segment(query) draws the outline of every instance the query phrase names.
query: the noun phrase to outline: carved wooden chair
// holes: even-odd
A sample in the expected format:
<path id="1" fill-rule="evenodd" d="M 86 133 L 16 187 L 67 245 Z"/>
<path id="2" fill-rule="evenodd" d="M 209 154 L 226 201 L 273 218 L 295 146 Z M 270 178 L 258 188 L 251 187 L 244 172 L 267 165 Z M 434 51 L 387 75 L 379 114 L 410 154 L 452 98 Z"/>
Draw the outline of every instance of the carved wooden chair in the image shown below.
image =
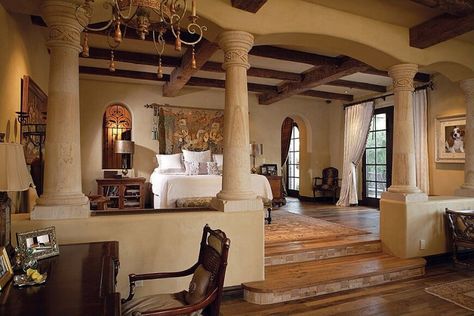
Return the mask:
<path id="1" fill-rule="evenodd" d="M 219 313 L 230 242 L 225 233 L 220 230 L 212 230 L 208 225 L 204 225 L 198 260 L 193 266 L 186 270 L 177 272 L 140 274 L 129 274 L 130 290 L 130 294 L 126 299 L 122 299 L 122 315 L 127 316 L 150 315 L 202 315 L 208 315 L 217 316 Z M 135 286 L 135 281 L 180 277 L 185 276 L 193 274 L 193 277 L 190 283 L 189 290 L 171 294 L 159 294 L 133 299 Z"/>
<path id="2" fill-rule="evenodd" d="M 453 249 L 453 255 L 452 255 L 454 263 L 465 266 L 472 266 L 472 265 L 459 261 L 458 256 L 458 247 L 469 248 L 474 249 L 474 210 L 459 210 L 457 211 L 446 209 L 446 214 L 448 219 L 449 229 L 451 233 L 451 238 Z"/>
<path id="3" fill-rule="evenodd" d="M 331 193 L 332 198 L 334 204 L 336 201 L 337 193 L 340 188 L 339 186 L 338 169 L 333 167 L 329 167 L 322 170 L 322 177 L 317 177 L 313 178 L 313 193 L 314 199 L 316 196 L 316 192 L 323 192 L 323 193 L 327 192 Z"/>

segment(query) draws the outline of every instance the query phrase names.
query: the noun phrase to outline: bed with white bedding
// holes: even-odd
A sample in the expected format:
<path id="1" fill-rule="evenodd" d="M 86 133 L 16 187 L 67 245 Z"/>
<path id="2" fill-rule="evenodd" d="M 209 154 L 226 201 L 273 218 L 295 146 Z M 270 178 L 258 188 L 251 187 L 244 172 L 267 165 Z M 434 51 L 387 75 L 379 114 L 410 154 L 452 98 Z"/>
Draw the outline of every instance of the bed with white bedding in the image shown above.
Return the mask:
<path id="1" fill-rule="evenodd" d="M 222 175 L 194 175 L 172 174 L 162 174 L 158 168 L 151 175 L 150 180 L 154 197 L 154 208 L 175 208 L 177 199 L 188 198 L 212 197 L 222 190 Z M 258 196 L 271 200 L 273 199 L 271 188 L 267 178 L 261 175 L 251 174 L 251 185 L 250 189 Z"/>

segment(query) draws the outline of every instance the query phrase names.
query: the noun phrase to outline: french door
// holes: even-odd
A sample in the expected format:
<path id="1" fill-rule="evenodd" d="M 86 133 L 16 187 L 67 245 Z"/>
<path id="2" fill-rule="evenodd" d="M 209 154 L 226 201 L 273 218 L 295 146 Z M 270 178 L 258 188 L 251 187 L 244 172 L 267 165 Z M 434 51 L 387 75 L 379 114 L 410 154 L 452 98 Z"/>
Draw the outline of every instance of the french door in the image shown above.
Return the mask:
<path id="1" fill-rule="evenodd" d="M 288 154 L 287 167 L 287 182 L 288 194 L 289 196 L 298 197 L 299 193 L 299 180 L 300 171 L 299 167 L 300 153 L 300 143 L 299 130 L 297 124 L 294 124 L 292 128 L 290 143 Z"/>
<path id="2" fill-rule="evenodd" d="M 372 118 L 365 151 L 363 159 L 363 179 L 362 204 L 375 207 L 379 207 L 379 203 L 382 193 L 391 185 L 392 157 L 393 123 L 393 107 L 385 107 L 387 108 L 376 109 Z"/>

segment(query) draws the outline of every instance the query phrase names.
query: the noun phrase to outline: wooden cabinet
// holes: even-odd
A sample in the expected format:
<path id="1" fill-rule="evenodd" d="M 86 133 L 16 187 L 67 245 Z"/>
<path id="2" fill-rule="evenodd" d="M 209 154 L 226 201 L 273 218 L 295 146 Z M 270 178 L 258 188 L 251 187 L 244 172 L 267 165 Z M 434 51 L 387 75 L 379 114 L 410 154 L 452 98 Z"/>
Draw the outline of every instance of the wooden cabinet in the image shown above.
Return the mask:
<path id="1" fill-rule="evenodd" d="M 268 180 L 270 184 L 272 192 L 273 198 L 273 205 L 276 205 L 281 206 L 286 204 L 286 200 L 283 195 L 282 186 L 282 177 L 280 176 L 273 176 L 267 175 L 266 177 Z"/>
<path id="2" fill-rule="evenodd" d="M 145 178 L 108 178 L 106 179 L 97 179 L 98 189 L 98 194 L 108 198 L 107 207 L 109 209 L 144 209 L 145 193 Z"/>

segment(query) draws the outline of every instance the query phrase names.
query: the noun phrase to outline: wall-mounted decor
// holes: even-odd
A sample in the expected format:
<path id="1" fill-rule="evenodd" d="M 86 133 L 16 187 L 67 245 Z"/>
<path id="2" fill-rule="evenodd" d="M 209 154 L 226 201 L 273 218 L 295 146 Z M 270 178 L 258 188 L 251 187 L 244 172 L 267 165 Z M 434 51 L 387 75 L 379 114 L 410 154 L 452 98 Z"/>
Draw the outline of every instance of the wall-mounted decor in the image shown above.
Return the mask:
<path id="1" fill-rule="evenodd" d="M 466 116 L 464 115 L 458 115 L 439 117 L 436 118 L 435 141 L 435 147 L 436 154 L 435 161 L 439 163 L 465 163 L 465 141 L 464 143 L 465 136 Z"/>
<path id="2" fill-rule="evenodd" d="M 194 108 L 174 106 L 151 104 L 144 107 L 153 108 L 158 107 L 159 119 L 158 131 L 159 147 L 160 154 L 167 154 L 180 153 L 183 149 L 195 151 L 202 151 L 210 149 L 212 153 L 223 153 L 223 135 L 224 111 L 220 110 L 200 108 Z"/>
<path id="3" fill-rule="evenodd" d="M 22 80 L 21 103 L 21 111 L 17 112 L 18 116 L 18 120 L 21 124 L 21 143 L 24 147 L 26 163 L 31 167 L 31 174 L 38 193 L 41 194 L 43 190 L 43 182 L 44 170 L 43 166 L 44 148 L 46 133 L 47 96 L 41 89 L 30 77 L 25 75 Z"/>

